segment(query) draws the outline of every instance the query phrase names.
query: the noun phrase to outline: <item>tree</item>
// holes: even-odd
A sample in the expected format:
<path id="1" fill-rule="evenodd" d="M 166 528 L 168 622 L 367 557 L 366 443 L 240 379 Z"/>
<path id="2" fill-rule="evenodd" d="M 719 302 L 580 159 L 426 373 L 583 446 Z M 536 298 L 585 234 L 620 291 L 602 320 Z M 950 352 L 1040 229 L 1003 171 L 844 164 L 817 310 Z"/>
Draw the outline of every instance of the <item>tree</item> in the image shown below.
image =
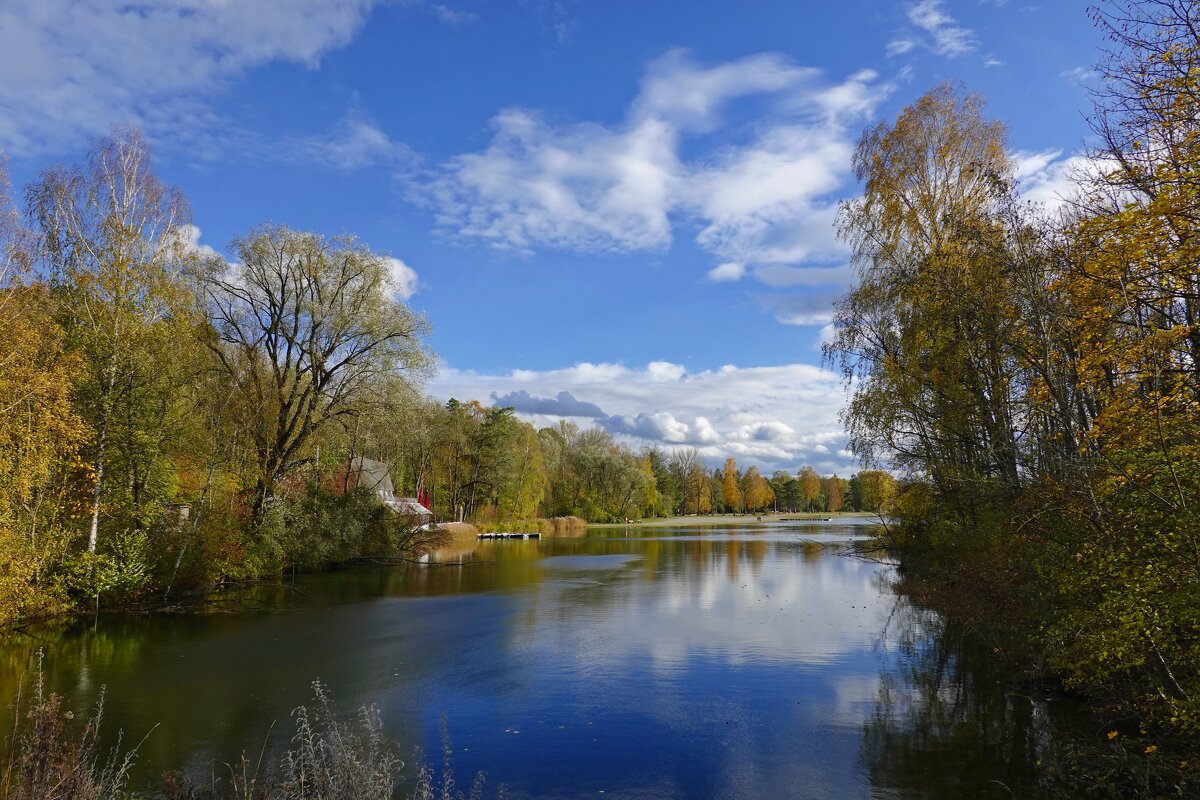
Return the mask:
<path id="1" fill-rule="evenodd" d="M 812 467 L 807 465 L 801 468 L 797 476 L 797 484 L 800 497 L 805 505 L 805 510 L 812 512 L 815 501 L 821 492 L 822 484 L 821 478 Z"/>
<path id="2" fill-rule="evenodd" d="M 768 482 L 760 473 L 757 467 L 752 466 L 747 469 L 743 478 L 745 504 L 748 511 L 763 511 L 774 501 L 774 494 Z"/>
<path id="3" fill-rule="evenodd" d="M 102 504 L 114 427 L 123 422 L 128 442 L 145 433 L 154 441 L 162 426 L 140 416 L 138 406 L 148 386 L 160 380 L 172 363 L 165 344 L 179 334 L 171 324 L 187 314 L 189 303 L 182 278 L 190 256 L 185 248 L 188 205 L 179 189 L 162 184 L 152 172 L 149 149 L 138 132 L 126 130 L 96 143 L 85 166 L 49 169 L 28 191 L 29 210 L 38 225 L 49 266 L 61 288 L 61 310 L 70 345 L 86 364 L 87 380 L 79 389 L 80 407 L 94 433 L 92 461 L 93 487 L 87 550 L 96 552 Z M 131 484 L 135 491 L 141 482 L 135 475 Z"/>
<path id="4" fill-rule="evenodd" d="M 650 467 L 651 472 L 655 479 L 655 487 L 658 495 L 657 516 L 670 516 L 678 506 L 682 491 L 681 485 L 671 467 L 670 460 L 665 452 L 658 446 L 652 444 L 643 448 L 641 454 Z"/>
<path id="5" fill-rule="evenodd" d="M 642 516 L 660 516 L 663 497 L 659 489 L 652 458 L 647 453 L 639 456 L 638 465 L 644 477 L 644 487 L 640 504 Z"/>
<path id="6" fill-rule="evenodd" d="M 0 152 L 0 565 L 0 626 L 24 614 L 44 610 L 45 581 L 40 580 L 64 549 L 63 531 L 76 507 L 71 501 L 69 476 L 85 436 L 85 427 L 72 406 L 73 373 L 81 366 L 66 350 L 64 332 L 55 318 L 55 302 L 44 284 L 31 281 L 31 237 L 9 200 L 6 162 Z"/>
<path id="7" fill-rule="evenodd" d="M 838 512 L 842 510 L 844 504 L 843 495 L 844 490 L 843 481 L 835 474 L 830 477 L 821 479 L 821 491 L 825 498 L 826 506 L 826 510 L 832 512 Z"/>
<path id="8" fill-rule="evenodd" d="M 795 478 L 785 470 L 776 470 L 769 481 L 775 497 L 777 510 L 781 509 L 785 511 L 795 511 L 799 504 L 798 486 Z"/>
<path id="9" fill-rule="evenodd" d="M 729 458 L 725 461 L 722 473 L 722 499 L 727 511 L 735 513 L 742 510 L 743 504 L 742 493 L 739 484 L 739 476 L 735 459 Z"/>
<path id="10" fill-rule="evenodd" d="M 883 122 L 863 135 L 854 157 L 855 174 L 865 183 L 862 198 L 845 204 L 840 212 L 840 235 L 851 244 L 857 285 L 836 307 L 834 339 L 825 347 L 826 357 L 840 364 L 854 394 L 843 416 L 851 436 L 851 448 L 869 462 L 885 454 L 914 469 L 926 471 L 943 492 L 981 495 L 987 485 L 1010 497 L 1021 487 L 1018 444 L 1021 437 L 1023 388 L 1012 343 L 1020 326 L 1012 245 L 1020 236 L 1005 216 L 1013 204 L 1012 167 L 1006 154 L 1004 126 L 984 117 L 982 99 L 943 84 L 901 111 L 894 123 Z"/>
<path id="11" fill-rule="evenodd" d="M 871 512 L 882 516 L 888 514 L 891 510 L 898 493 L 898 484 L 894 477 L 888 472 L 879 470 L 866 470 L 860 472 L 856 475 L 860 502 L 859 510 Z"/>
<path id="12" fill-rule="evenodd" d="M 332 421 L 350 416 L 378 401 L 377 386 L 399 372 L 415 379 L 428 360 L 420 338 L 427 330 L 426 322 L 394 297 L 385 260 L 349 237 L 327 238 L 314 233 L 294 231 L 282 226 L 265 226 L 233 242 L 240 263 L 208 278 L 206 289 L 212 328 L 210 344 L 224 371 L 243 398 L 241 424 L 250 434 L 258 464 L 252 509 L 257 522 L 278 481 L 313 456 L 305 450 L 314 434 Z"/>
<path id="13" fill-rule="evenodd" d="M 671 458 L 671 466 L 682 489 L 681 504 L 681 513 L 686 514 L 690 513 L 695 514 L 704 513 L 711 510 L 708 481 L 698 450 L 694 448 L 681 448 L 673 452 Z"/>

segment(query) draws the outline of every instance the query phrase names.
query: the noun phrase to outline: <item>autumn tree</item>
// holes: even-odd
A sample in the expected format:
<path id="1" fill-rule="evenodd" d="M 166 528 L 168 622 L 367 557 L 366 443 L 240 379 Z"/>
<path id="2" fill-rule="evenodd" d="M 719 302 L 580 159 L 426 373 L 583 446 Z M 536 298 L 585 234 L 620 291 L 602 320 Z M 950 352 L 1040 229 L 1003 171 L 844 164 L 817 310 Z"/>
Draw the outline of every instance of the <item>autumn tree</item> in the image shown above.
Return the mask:
<path id="1" fill-rule="evenodd" d="M 641 453 L 638 457 L 638 466 L 643 475 L 643 488 L 640 506 L 642 516 L 666 516 L 662 512 L 663 496 L 659 488 L 653 461 L 649 454 Z"/>
<path id="2" fill-rule="evenodd" d="M 829 477 L 821 479 L 821 493 L 824 494 L 826 510 L 830 512 L 838 512 L 842 510 L 844 502 L 844 497 L 843 493 L 844 489 L 843 480 L 835 474 Z"/>
<path id="3" fill-rule="evenodd" d="M 946 493 L 991 484 L 1010 494 L 1020 486 L 1019 452 L 1022 390 L 1009 343 L 1018 324 L 1003 213 L 1012 199 L 1012 167 L 1007 156 L 1004 125 L 984 117 L 982 100 L 945 84 L 930 91 L 902 111 L 893 123 L 883 122 L 863 135 L 854 157 L 855 172 L 865 187 L 861 198 L 842 206 L 839 233 L 851 246 L 856 279 L 854 289 L 836 306 L 834 337 L 824 350 L 856 387 L 844 416 L 854 451 L 868 460 L 884 455 L 912 468 L 925 470 Z"/>
<path id="4" fill-rule="evenodd" d="M 258 462 L 252 509 L 257 521 L 280 479 L 314 457 L 307 449 L 314 435 L 330 423 L 378 401 L 377 386 L 400 371 L 415 379 L 428 360 L 421 342 L 427 323 L 396 299 L 385 260 L 348 236 L 329 238 L 280 226 L 265 226 L 234 242 L 238 263 L 208 277 L 206 288 L 212 329 L 211 346 L 227 377 L 243 399 L 240 426 L 249 433 Z"/>
<path id="5" fill-rule="evenodd" d="M 750 511 L 763 511 L 774 501 L 774 494 L 768 482 L 761 474 L 757 467 L 752 466 L 747 469 L 743 477 L 743 491 L 746 509 Z"/>
<path id="6" fill-rule="evenodd" d="M 799 470 L 797 477 L 797 486 L 799 495 L 807 511 L 812 511 L 814 504 L 821 492 L 822 482 L 820 477 L 813 467 L 806 465 Z"/>
<path id="7" fill-rule="evenodd" d="M 1061 486 L 1063 514 L 1052 536 L 1063 557 L 1042 567 L 1054 577 L 1061 609 L 1046 626 L 1049 661 L 1064 671 L 1071 686 L 1100 690 L 1147 722 L 1194 735 L 1200 727 L 1200 678 L 1193 666 L 1200 660 L 1195 608 L 1200 607 L 1200 527 L 1195 500 L 1200 493 L 1200 457 L 1196 412 L 1200 399 L 1200 135 L 1200 6 L 1181 0 L 1109 2 L 1092 10 L 1111 47 L 1098 66 L 1103 79 L 1095 95 L 1096 173 L 1082 186 L 1078 212 L 1066 227 L 1064 255 L 1055 285 L 1072 313 L 1063 317 L 1064 338 L 1082 346 L 1059 349 L 1057 361 L 1068 374 L 1079 403 L 1078 448 L 1088 467 Z"/>
<path id="8" fill-rule="evenodd" d="M 69 477 L 86 431 L 72 404 L 73 374 L 79 365 L 66 350 L 65 335 L 55 317 L 56 306 L 46 286 L 30 280 L 32 239 L 9 200 L 6 164 L 0 153 L 0 564 L 0 626 L 21 616 L 47 610 L 53 586 L 48 588 L 43 576 L 67 553 L 64 534 L 69 530 L 71 513 L 78 510 L 70 492 Z"/>
<path id="9" fill-rule="evenodd" d="M 890 473 L 880 470 L 864 470 L 856 474 L 859 503 L 859 510 L 871 512 L 880 515 L 888 514 L 898 494 L 898 484 L 896 480 Z"/>
<path id="10" fill-rule="evenodd" d="M 743 501 L 736 461 L 732 458 L 727 458 L 722 471 L 722 499 L 727 511 L 735 513 L 743 509 Z"/>
<path id="11" fill-rule="evenodd" d="M 158 411 L 168 407 L 169 381 L 177 362 L 170 350 L 181 334 L 177 324 L 191 310 L 184 273 L 189 261 L 184 227 L 188 221 L 188 205 L 179 189 L 164 184 L 153 174 L 148 146 L 137 131 L 124 131 L 97 142 L 84 166 L 51 168 L 28 191 L 29 210 L 41 233 L 41 249 L 60 288 L 62 317 L 71 349 L 80 356 L 88 377 L 78 389 L 79 407 L 92 430 L 92 492 L 87 550 L 95 553 L 114 440 L 124 446 L 126 474 L 113 490 L 129 490 L 135 518 L 144 498 L 138 494 L 163 461 L 163 420 Z"/>

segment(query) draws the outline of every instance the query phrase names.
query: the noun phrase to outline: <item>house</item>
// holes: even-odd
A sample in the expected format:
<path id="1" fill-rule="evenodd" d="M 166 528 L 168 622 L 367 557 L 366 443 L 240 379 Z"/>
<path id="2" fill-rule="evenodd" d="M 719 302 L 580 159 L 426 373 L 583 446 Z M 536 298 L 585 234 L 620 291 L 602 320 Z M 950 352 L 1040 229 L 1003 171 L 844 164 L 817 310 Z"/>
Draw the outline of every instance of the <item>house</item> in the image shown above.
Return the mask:
<path id="1" fill-rule="evenodd" d="M 411 518 L 418 524 L 431 522 L 434 516 L 431 510 L 414 498 L 396 496 L 393 482 L 387 464 L 357 455 L 341 467 L 335 477 L 335 491 L 350 491 L 357 488 L 372 490 L 376 495 L 381 503 L 396 513 Z"/>

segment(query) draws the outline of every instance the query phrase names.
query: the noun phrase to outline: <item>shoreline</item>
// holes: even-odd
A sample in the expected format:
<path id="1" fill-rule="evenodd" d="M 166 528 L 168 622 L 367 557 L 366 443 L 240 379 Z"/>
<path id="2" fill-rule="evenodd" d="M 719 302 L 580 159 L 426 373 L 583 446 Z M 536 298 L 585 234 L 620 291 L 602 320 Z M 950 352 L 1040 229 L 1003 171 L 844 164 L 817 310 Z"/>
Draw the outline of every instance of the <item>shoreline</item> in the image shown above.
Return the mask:
<path id="1" fill-rule="evenodd" d="M 753 525 L 788 521 L 809 522 L 825 521 L 829 519 L 838 520 L 861 520 L 878 524 L 878 516 L 870 512 L 807 512 L 787 513 L 781 512 L 760 515 L 746 514 L 691 515 L 643 519 L 626 523 L 589 523 L 589 528 L 616 528 L 688 526 Z"/>

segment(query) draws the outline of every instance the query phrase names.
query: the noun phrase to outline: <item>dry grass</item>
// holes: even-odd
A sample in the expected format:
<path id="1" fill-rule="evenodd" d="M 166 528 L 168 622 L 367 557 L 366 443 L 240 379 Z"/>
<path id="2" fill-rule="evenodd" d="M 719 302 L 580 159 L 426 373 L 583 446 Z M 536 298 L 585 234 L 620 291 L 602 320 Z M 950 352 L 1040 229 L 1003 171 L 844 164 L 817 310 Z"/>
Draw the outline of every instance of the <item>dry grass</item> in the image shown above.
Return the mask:
<path id="1" fill-rule="evenodd" d="M 62 696 L 45 693 L 40 653 L 34 686 L 27 702 L 19 695 L 13 709 L 13 723 L 5 748 L 5 762 L 0 780 L 0 797 L 4 800 L 116 800 L 129 797 L 126 787 L 129 771 L 133 765 L 136 748 L 123 753 L 120 743 L 106 756 L 101 754 L 98 743 L 104 708 L 103 693 L 81 733 L 76 735 L 73 711 L 64 708 Z"/>
<path id="2" fill-rule="evenodd" d="M 396 743 L 385 735 L 379 709 L 363 705 L 353 719 L 339 719 L 326 687 L 313 683 L 314 703 L 297 707 L 292 714 L 295 730 L 288 748 L 275 764 L 264 764 L 265 744 L 255 764 L 244 756 L 236 766 L 228 765 L 219 779 L 215 774 L 199 784 L 182 772 L 166 773 L 163 785 L 152 795 L 170 800 L 392 800 L 400 789 L 404 764 L 398 756 Z M 0 800 L 129 800 L 135 796 L 126 789 L 137 748 L 123 750 L 120 741 L 107 756 L 101 754 L 97 743 L 103 712 L 102 699 L 80 733 L 72 712 L 64 707 L 63 697 L 45 692 L 39 655 L 35 684 L 27 702 L 19 699 L 14 707 L 13 727 L 4 752 L 5 761 L 0 778 Z M 484 773 L 478 773 L 466 794 L 456 787 L 448 728 L 444 716 L 441 721 L 442 762 L 438 770 L 418 757 L 408 798 L 415 800 L 482 800 L 485 787 Z M 505 797 L 504 786 L 499 787 L 498 797 Z"/>

